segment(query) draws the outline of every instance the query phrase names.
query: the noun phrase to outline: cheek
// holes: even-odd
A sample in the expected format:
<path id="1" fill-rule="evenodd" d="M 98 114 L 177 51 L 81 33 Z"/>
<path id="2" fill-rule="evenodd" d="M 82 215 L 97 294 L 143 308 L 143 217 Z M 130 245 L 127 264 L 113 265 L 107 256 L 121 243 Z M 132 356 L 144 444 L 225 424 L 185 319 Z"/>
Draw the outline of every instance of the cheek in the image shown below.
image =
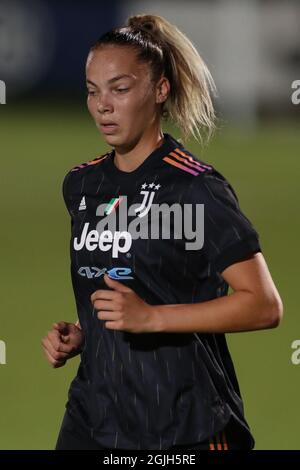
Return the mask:
<path id="1" fill-rule="evenodd" d="M 134 95 L 122 100 L 115 104 L 115 108 L 119 110 L 122 114 L 126 116 L 126 119 L 136 119 L 136 116 L 141 116 L 148 113 L 149 104 L 143 95 Z"/>
<path id="2" fill-rule="evenodd" d="M 150 89 L 145 89 L 140 95 L 138 100 L 136 104 L 137 108 L 137 112 L 141 115 L 148 116 L 152 116 L 152 115 L 155 110 L 155 98 L 152 93 Z"/>
<path id="3" fill-rule="evenodd" d="M 93 117 L 96 115 L 96 101 L 88 97 L 87 100 L 87 106 L 88 110 Z"/>

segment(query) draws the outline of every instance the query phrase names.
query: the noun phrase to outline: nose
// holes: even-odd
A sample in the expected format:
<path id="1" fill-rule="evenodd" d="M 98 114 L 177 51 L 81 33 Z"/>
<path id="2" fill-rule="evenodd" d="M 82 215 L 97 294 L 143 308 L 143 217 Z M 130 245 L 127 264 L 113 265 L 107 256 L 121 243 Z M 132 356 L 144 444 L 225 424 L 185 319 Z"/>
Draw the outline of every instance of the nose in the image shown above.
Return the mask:
<path id="1" fill-rule="evenodd" d="M 112 109 L 111 103 L 110 102 L 106 94 L 103 94 L 102 97 L 99 93 L 97 101 L 97 111 L 102 114 L 103 113 L 106 111 L 111 111 Z"/>

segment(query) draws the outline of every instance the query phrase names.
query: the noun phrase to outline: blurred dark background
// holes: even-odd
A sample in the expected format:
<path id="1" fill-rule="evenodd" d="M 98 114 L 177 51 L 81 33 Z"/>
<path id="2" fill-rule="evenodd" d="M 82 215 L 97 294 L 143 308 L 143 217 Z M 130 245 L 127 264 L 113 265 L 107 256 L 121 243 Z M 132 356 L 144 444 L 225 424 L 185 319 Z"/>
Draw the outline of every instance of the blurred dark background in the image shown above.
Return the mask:
<path id="1" fill-rule="evenodd" d="M 0 340 L 5 347 L 5 357 L 0 357 L 0 449 L 53 449 L 63 412 L 69 385 L 76 372 L 79 358 L 75 358 L 60 369 L 52 370 L 43 357 L 40 341 L 55 320 L 77 321 L 69 270 L 70 220 L 62 199 L 61 187 L 64 176 L 70 168 L 104 153 L 107 147 L 87 112 L 85 101 L 85 61 L 90 47 L 103 32 L 123 24 L 129 15 L 137 13 L 160 14 L 180 28 L 191 39 L 206 62 L 215 80 L 219 93 L 215 103 L 219 118 L 219 129 L 209 147 L 203 148 L 192 139 L 188 144 L 191 151 L 217 168 L 230 182 L 238 194 L 241 208 L 259 232 L 264 256 L 283 300 L 285 309 L 284 319 L 279 329 L 227 335 L 245 403 L 245 413 L 256 440 L 256 449 L 299 449 L 299 412 L 300 366 L 292 362 L 292 342 L 300 338 L 298 287 L 299 279 L 299 186 L 300 104 L 292 101 L 292 84 L 300 78 L 300 2 L 296 0 L 280 0 L 134 1 L 100 1 L 0 0 L 0 110 L 1 200 Z M 165 129 L 179 138 L 179 131 L 170 122 Z"/>
<path id="2" fill-rule="evenodd" d="M 266 117 L 299 116 L 298 108 L 291 105 L 291 82 L 296 79 L 300 66 L 300 4 L 298 0 L 230 0 L 188 1 L 184 3 L 177 1 L 128 1 L 112 0 L 108 2 L 91 0 L 83 2 L 40 0 L 0 0 L 0 79 L 7 84 L 7 102 L 11 103 L 22 98 L 81 99 L 85 86 L 84 68 L 86 57 L 90 47 L 102 33 L 116 26 L 121 26 L 130 14 L 150 11 L 165 16 L 169 21 L 173 22 L 189 36 L 208 64 L 217 84 L 220 95 L 216 105 L 228 119 L 246 123 L 253 122 L 260 116 Z"/>

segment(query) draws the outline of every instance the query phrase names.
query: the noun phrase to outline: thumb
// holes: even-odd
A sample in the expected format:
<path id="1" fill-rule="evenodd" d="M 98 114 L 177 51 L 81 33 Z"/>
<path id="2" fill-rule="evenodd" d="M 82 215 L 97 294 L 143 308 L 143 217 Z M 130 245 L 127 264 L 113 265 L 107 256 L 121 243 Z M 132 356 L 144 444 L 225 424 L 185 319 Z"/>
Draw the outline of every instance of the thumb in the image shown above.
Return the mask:
<path id="1" fill-rule="evenodd" d="M 68 335 L 61 335 L 61 341 L 64 343 L 68 343 L 70 340 L 70 336 Z"/>
<path id="2" fill-rule="evenodd" d="M 62 321 L 61 321 L 53 324 L 53 328 L 59 331 L 61 335 L 62 334 L 67 334 L 68 332 L 68 324 L 66 322 Z"/>
<path id="3" fill-rule="evenodd" d="M 120 292 L 127 292 L 131 291 L 131 289 L 120 282 L 116 280 L 112 279 L 106 274 L 104 274 L 104 280 L 108 287 L 110 287 L 110 288 Z"/>

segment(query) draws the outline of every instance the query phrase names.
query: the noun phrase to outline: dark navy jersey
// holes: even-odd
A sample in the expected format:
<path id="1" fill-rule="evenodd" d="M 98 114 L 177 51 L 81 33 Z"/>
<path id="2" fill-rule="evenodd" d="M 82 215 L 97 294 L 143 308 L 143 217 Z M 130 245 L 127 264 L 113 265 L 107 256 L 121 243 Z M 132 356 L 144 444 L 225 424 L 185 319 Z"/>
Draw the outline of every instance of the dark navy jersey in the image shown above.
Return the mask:
<path id="1" fill-rule="evenodd" d="M 164 141 L 134 171 L 124 172 L 114 165 L 114 149 L 96 158 L 71 169 L 64 178 L 63 187 L 64 199 L 71 218 L 71 233 L 70 248 L 72 281 L 79 320 L 85 336 L 85 341 L 77 374 L 69 389 L 67 409 L 83 428 L 104 447 L 126 449 L 167 449 L 174 445 L 187 444 L 204 440 L 223 428 L 232 417 L 245 448 L 254 448 L 254 440 L 244 415 L 243 404 L 234 368 L 224 335 L 201 332 L 181 333 L 162 332 L 138 333 L 107 329 L 104 320 L 99 320 L 89 297 L 96 289 L 109 289 L 103 280 L 104 273 L 133 289 L 144 301 L 152 305 L 204 302 L 228 294 L 228 286 L 221 274 L 225 268 L 253 253 L 261 251 L 257 232 L 247 217 L 241 211 L 237 197 L 229 182 L 212 166 L 200 160 L 168 133 L 164 133 Z M 156 235 L 150 231 L 157 228 Z M 175 210 L 167 214 L 170 207 Z M 162 232 L 169 227 L 169 233 Z"/>

